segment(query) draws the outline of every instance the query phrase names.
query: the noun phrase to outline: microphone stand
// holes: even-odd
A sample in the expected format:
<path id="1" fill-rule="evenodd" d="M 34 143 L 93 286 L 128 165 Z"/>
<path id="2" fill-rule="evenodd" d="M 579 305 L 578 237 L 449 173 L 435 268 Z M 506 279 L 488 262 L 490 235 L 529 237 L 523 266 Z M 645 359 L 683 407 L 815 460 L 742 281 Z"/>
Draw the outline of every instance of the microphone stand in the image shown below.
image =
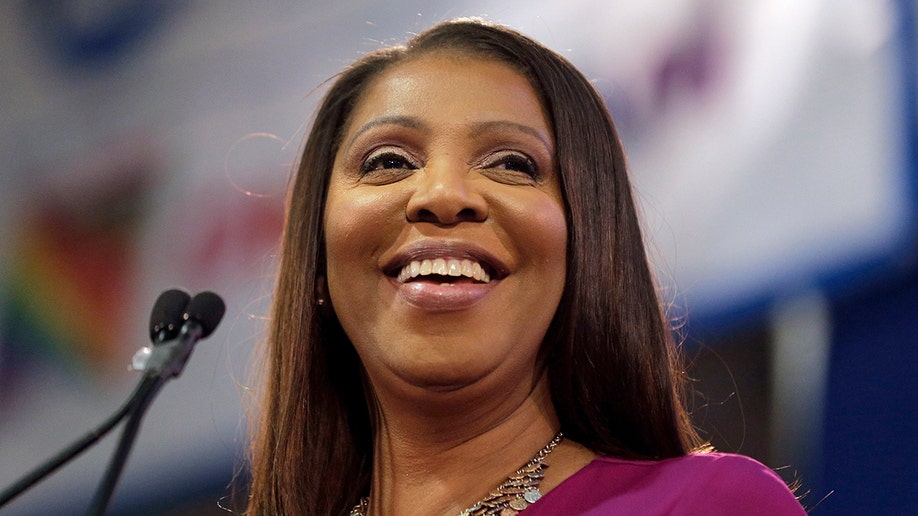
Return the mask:
<path id="1" fill-rule="evenodd" d="M 167 381 L 180 375 L 196 343 L 202 336 L 203 331 L 201 325 L 192 319 L 182 326 L 179 337 L 173 341 L 160 344 L 155 347 L 145 367 L 145 375 L 142 383 L 150 381 L 149 387 L 138 395 L 115 451 L 90 505 L 87 515 L 102 516 L 108 505 L 127 460 L 129 454 L 138 433 L 142 418 L 155 397 Z"/>
<path id="2" fill-rule="evenodd" d="M 138 399 L 154 386 L 152 379 L 145 378 L 140 382 L 124 404 L 105 421 L 40 466 L 0 493 L 0 507 L 1 507 L 84 451 L 110 432 L 122 419 L 132 411 Z"/>
<path id="3" fill-rule="evenodd" d="M 151 378 L 146 389 L 139 394 L 123 430 L 120 440 L 107 468 L 104 476 L 99 485 L 88 510 L 87 515 L 99 516 L 103 515 L 108 505 L 127 460 L 129 454 L 138 434 L 142 419 L 153 400 L 168 378 Z"/>
<path id="4" fill-rule="evenodd" d="M 137 435 L 143 416 L 155 397 L 167 381 L 180 375 L 198 340 L 208 337 L 220 321 L 225 311 L 223 300 L 213 292 L 202 292 L 189 301 L 188 293 L 178 290 L 169 290 L 160 295 L 152 315 L 151 334 L 154 344 L 152 348 L 145 346 L 134 358 L 146 358 L 141 362 L 135 362 L 134 368 L 143 371 L 144 375 L 125 403 L 103 423 L 0 493 L 0 508 L 39 481 L 52 473 L 102 438 L 128 415 L 128 420 L 105 474 L 93 498 L 88 514 L 101 516 L 107 507 Z M 170 341 L 165 340 L 174 337 L 173 329 L 182 322 L 178 337 Z"/>

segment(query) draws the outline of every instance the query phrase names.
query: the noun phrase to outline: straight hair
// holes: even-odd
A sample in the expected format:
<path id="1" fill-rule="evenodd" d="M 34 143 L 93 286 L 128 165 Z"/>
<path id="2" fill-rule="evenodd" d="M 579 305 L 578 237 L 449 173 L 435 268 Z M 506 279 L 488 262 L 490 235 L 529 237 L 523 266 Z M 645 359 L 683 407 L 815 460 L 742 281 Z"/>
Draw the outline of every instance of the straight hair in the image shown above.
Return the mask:
<path id="1" fill-rule="evenodd" d="M 379 50 L 366 55 L 338 75 L 319 106 L 290 188 L 278 275 L 266 346 L 259 419 L 252 425 L 250 514 L 345 515 L 369 489 L 373 463 L 374 415 L 364 370 L 356 351 L 328 305 L 318 304 L 325 268 L 323 213 L 334 159 L 353 108 L 372 80 L 395 64 L 435 52 L 449 52 L 504 63 L 523 74 L 537 92 L 555 135 L 556 160 L 568 226 L 566 281 L 560 304 L 542 343 L 541 357 L 547 368 L 553 402 L 565 436 L 601 455 L 653 460 L 684 455 L 702 445 L 682 404 L 683 379 L 671 331 L 659 300 L 646 254 L 620 139 L 600 94 L 567 60 L 533 40 L 510 29 L 472 18 L 441 23 L 411 39 L 406 45 Z"/>

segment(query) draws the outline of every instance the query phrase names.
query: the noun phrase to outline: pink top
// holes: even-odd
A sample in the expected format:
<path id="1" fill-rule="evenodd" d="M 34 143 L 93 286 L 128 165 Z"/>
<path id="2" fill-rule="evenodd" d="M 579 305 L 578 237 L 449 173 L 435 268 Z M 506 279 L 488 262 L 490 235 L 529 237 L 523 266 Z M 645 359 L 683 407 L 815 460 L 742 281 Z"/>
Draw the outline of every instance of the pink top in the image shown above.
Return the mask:
<path id="1" fill-rule="evenodd" d="M 697 515 L 805 515 L 802 507 L 780 477 L 767 467 L 749 457 L 720 453 L 703 453 L 657 461 L 636 461 L 605 457 L 598 458 L 547 493 L 537 502 L 524 511 L 525 516 L 570 515 Z"/>

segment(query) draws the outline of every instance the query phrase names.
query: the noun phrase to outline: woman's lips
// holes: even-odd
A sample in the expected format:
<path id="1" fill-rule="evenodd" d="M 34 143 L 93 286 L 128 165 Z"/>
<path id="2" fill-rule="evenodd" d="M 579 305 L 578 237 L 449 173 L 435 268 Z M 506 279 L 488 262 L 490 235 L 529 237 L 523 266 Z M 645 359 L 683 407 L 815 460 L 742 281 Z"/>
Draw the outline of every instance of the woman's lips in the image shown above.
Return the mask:
<path id="1" fill-rule="evenodd" d="M 396 289 L 397 293 L 406 303 L 423 310 L 432 311 L 456 311 L 470 308 L 483 299 L 499 282 L 495 280 L 488 283 L 459 282 L 451 283 L 444 283 L 437 280 L 424 279 L 403 283 L 394 278 L 389 278 L 390 282 Z"/>
<path id="2" fill-rule="evenodd" d="M 382 269 L 402 300 L 408 304 L 426 311 L 450 311 L 467 309 L 479 302 L 509 274 L 509 268 L 500 260 L 482 247 L 466 242 L 457 241 L 424 240 L 414 242 L 403 247 L 383 264 Z"/>

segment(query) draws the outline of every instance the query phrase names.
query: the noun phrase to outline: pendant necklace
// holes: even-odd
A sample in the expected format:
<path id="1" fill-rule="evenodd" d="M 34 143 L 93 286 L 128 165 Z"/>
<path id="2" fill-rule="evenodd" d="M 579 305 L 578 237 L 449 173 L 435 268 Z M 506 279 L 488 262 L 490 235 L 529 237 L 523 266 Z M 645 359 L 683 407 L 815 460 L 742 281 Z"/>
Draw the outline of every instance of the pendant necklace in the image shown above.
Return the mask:
<path id="1" fill-rule="evenodd" d="M 481 500 L 459 513 L 459 516 L 513 516 L 539 500 L 542 496 L 539 486 L 544 476 L 543 469 L 549 466 L 543 462 L 563 438 L 563 434 L 559 432 L 528 462 Z M 369 501 L 368 497 L 363 497 L 357 505 L 350 511 L 350 516 L 366 516 L 368 512 Z"/>

